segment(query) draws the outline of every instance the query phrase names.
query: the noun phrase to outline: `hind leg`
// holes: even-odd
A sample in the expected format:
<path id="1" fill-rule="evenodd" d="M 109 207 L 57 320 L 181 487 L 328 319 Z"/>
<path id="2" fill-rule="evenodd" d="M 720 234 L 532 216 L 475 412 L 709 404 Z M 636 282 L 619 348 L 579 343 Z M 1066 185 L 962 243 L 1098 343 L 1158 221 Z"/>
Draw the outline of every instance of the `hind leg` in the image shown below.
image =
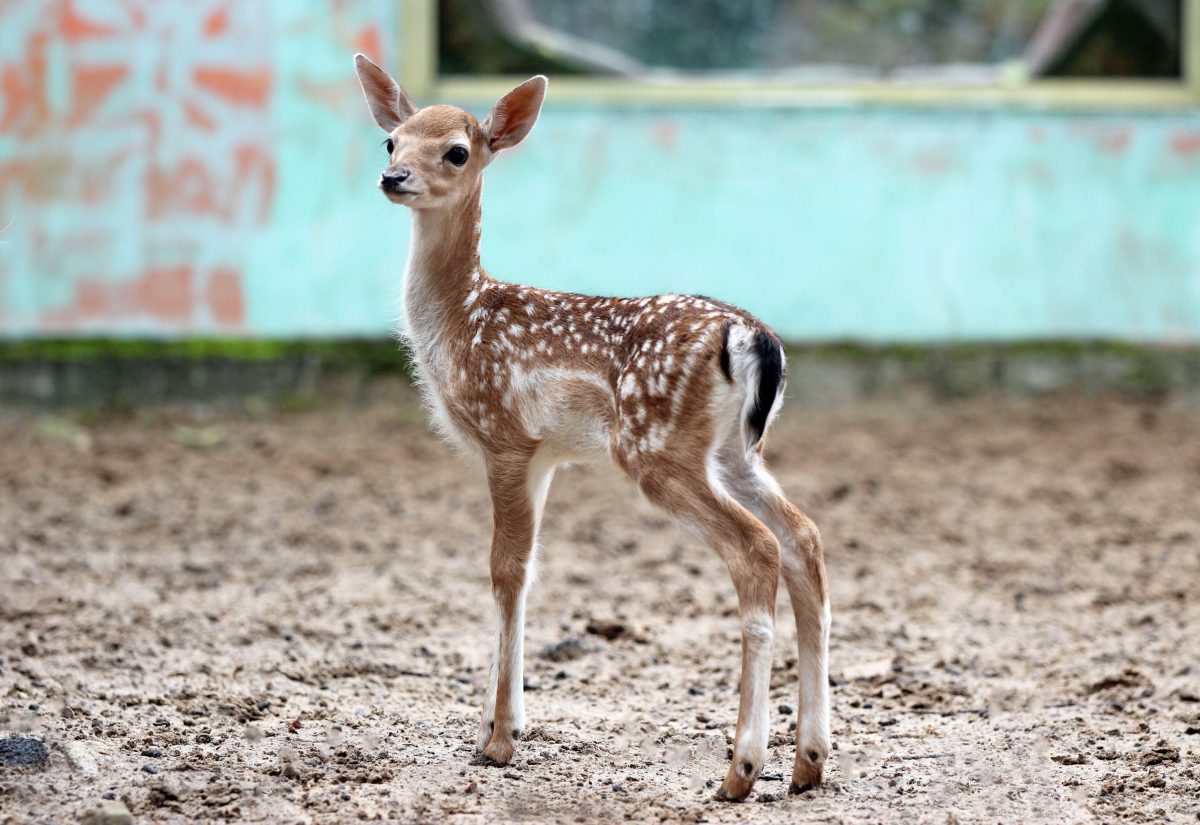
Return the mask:
<path id="1" fill-rule="evenodd" d="M 758 452 L 744 453 L 739 444 L 730 444 L 721 453 L 723 478 L 731 494 L 769 527 L 778 539 L 781 550 L 781 572 L 792 605 L 797 631 L 799 672 L 800 676 L 796 738 L 796 754 L 790 791 L 797 793 L 820 784 L 830 749 L 830 705 L 828 675 L 828 652 L 830 613 L 821 539 L 815 524 L 784 496 L 777 482 L 766 469 Z"/>
<path id="2" fill-rule="evenodd" d="M 714 487 L 705 470 L 663 463 L 639 478 L 639 484 L 648 499 L 703 535 L 725 561 L 737 594 L 742 635 L 742 666 L 738 719 L 732 761 L 717 798 L 734 801 L 746 798 L 766 761 L 769 719 L 769 687 L 772 653 L 775 602 L 779 572 L 779 544 L 771 531 L 719 487 Z"/>

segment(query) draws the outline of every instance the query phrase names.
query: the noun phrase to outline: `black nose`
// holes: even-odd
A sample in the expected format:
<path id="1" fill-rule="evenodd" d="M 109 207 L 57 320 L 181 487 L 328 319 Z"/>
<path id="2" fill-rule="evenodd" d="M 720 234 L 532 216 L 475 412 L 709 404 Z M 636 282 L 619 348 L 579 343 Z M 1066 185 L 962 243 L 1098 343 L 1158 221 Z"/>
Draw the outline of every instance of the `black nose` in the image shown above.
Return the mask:
<path id="1" fill-rule="evenodd" d="M 381 186 L 387 189 L 393 189 L 397 188 L 407 180 L 411 176 L 411 171 L 407 169 L 397 169 L 397 170 L 385 172 L 381 177 Z"/>

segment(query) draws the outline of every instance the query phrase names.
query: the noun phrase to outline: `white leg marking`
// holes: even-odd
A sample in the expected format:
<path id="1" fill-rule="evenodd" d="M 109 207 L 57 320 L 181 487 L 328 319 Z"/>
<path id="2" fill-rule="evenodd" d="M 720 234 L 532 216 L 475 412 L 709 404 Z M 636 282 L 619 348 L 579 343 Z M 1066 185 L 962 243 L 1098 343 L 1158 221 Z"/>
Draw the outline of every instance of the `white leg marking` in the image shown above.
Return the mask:
<path id="1" fill-rule="evenodd" d="M 736 744 L 734 760 L 748 759 L 753 762 L 756 769 L 761 769 L 766 755 L 769 732 L 769 690 L 773 645 L 773 617 L 767 614 L 755 612 L 746 615 L 742 622 L 742 630 L 746 651 L 741 690 L 748 692 L 748 704 L 751 710 L 744 729 Z"/>

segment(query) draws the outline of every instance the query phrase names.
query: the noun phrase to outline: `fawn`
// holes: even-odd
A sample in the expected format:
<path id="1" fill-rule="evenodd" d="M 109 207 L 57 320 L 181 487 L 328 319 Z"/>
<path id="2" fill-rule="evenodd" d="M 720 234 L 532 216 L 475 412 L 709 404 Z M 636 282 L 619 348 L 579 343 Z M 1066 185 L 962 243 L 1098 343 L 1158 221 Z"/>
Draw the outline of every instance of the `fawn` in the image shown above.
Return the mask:
<path id="1" fill-rule="evenodd" d="M 717 796 L 725 800 L 745 799 L 765 764 L 769 734 L 769 690 L 777 584 L 781 574 L 789 592 L 798 633 L 800 686 L 792 792 L 819 785 L 830 747 L 827 660 L 830 615 L 821 541 L 815 524 L 785 497 L 763 463 L 763 436 L 780 405 L 785 379 L 785 357 L 779 339 L 762 322 L 736 307 L 707 298 L 671 295 L 622 299 L 557 292 L 493 280 L 479 265 L 482 172 L 499 151 L 517 145 L 531 132 L 545 96 L 547 79 L 537 75 L 506 94 L 483 122 L 450 104 L 418 108 L 388 74 L 359 53 L 355 58 L 357 74 L 373 117 L 387 134 L 388 162 L 378 185 L 389 200 L 412 209 L 412 238 L 403 292 L 407 333 L 425 403 L 439 432 L 482 457 L 494 507 L 490 573 L 497 614 L 497 633 L 488 691 L 477 741 L 480 764 L 508 764 L 525 721 L 523 690 L 524 610 L 542 510 L 556 465 L 608 456 L 637 483 L 644 496 L 712 544 L 726 564 L 738 596 L 742 643 L 740 703 L 732 762 Z"/>

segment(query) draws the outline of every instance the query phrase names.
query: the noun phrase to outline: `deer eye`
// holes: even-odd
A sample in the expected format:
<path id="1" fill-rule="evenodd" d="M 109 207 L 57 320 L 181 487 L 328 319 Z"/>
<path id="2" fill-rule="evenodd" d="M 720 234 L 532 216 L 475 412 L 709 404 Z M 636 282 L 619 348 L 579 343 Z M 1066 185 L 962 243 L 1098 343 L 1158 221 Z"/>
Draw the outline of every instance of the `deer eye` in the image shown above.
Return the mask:
<path id="1" fill-rule="evenodd" d="M 394 142 L 391 138 L 387 138 L 385 142 L 385 147 L 389 155 L 390 156 L 394 151 Z"/>
<path id="2" fill-rule="evenodd" d="M 456 145 L 446 152 L 444 158 L 454 165 L 461 167 L 466 163 L 469 157 L 468 150 L 461 146 Z"/>

